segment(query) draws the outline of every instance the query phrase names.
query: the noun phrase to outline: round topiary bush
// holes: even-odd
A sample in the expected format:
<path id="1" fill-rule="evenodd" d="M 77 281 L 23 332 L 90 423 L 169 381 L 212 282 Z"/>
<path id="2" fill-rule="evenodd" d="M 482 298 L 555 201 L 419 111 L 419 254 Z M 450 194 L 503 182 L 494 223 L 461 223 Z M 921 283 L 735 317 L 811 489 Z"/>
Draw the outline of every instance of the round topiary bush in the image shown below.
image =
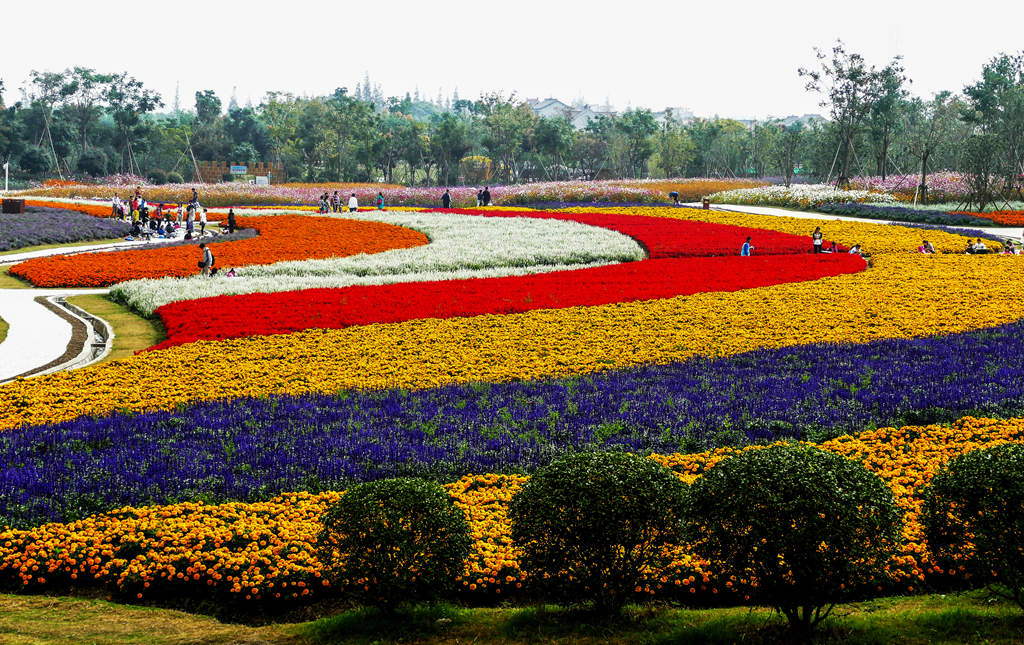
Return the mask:
<path id="1" fill-rule="evenodd" d="M 922 520 L 930 550 L 942 569 L 963 572 L 982 584 L 991 584 L 994 591 L 1011 598 L 1024 609 L 1024 444 L 1004 444 L 995 447 L 969 452 L 954 459 L 941 471 L 934 476 L 923 496 Z"/>
<path id="2" fill-rule="evenodd" d="M 707 559 L 726 584 L 755 604 L 773 607 L 786 616 L 795 631 L 807 633 L 830 613 L 832 607 L 856 588 L 885 579 L 888 564 L 900 537 L 901 517 L 890 488 L 862 464 L 816 448 L 799 444 L 781 444 L 762 449 L 748 449 L 722 461 L 694 482 L 689 491 L 686 533 L 695 553 Z"/>
<path id="3" fill-rule="evenodd" d="M 565 602 L 594 601 L 598 609 L 618 613 L 643 579 L 656 576 L 672 559 L 665 545 L 677 544 L 681 535 L 681 515 L 686 487 L 671 471 L 645 457 L 619 452 L 589 452 L 567 456 L 537 471 L 512 500 L 508 511 L 513 542 L 521 548 L 520 566 L 532 579 L 533 588 L 553 599 Z"/>
<path id="4" fill-rule="evenodd" d="M 176 184 L 184 183 L 184 179 L 182 175 L 175 171 L 169 171 L 166 176 L 167 183 Z"/>
<path id="5" fill-rule="evenodd" d="M 159 185 L 167 183 L 167 174 L 164 170 L 159 168 L 155 168 L 150 171 L 147 176 L 151 183 L 155 185 Z"/>
<path id="6" fill-rule="evenodd" d="M 364 603 L 392 611 L 402 602 L 432 601 L 453 588 L 457 577 L 463 573 L 472 542 L 465 514 L 439 484 L 411 478 L 372 481 L 353 486 L 322 516 L 323 528 L 318 540 L 318 554 L 332 584 Z"/>

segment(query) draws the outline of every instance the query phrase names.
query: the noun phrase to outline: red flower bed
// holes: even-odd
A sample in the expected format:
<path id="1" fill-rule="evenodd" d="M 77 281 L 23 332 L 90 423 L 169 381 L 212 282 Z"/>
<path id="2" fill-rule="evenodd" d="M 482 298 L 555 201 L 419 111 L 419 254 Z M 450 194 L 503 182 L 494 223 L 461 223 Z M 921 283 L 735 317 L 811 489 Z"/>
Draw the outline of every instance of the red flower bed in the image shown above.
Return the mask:
<path id="1" fill-rule="evenodd" d="M 438 318 L 515 313 L 538 309 L 588 306 L 664 298 L 710 291 L 729 291 L 807 280 L 864 270 L 864 259 L 847 254 L 809 254 L 810 239 L 762 230 L 659 218 L 600 214 L 570 215 L 509 212 L 505 215 L 566 219 L 602 226 L 632 235 L 651 250 L 652 260 L 526 276 L 397 284 L 211 297 L 168 304 L 156 310 L 167 330 L 168 339 L 151 350 L 197 341 L 293 332 L 313 328 L 342 328 L 355 325 L 397 322 L 421 318 Z M 738 257 L 739 247 L 749 234 L 754 240 L 757 256 Z M 774 254 L 762 255 L 765 244 Z"/>
<path id="2" fill-rule="evenodd" d="M 209 239 L 209 246 L 215 257 L 216 266 L 223 267 L 269 264 L 284 261 L 329 258 L 418 246 L 428 243 L 426 236 L 419 232 L 385 223 L 359 221 L 335 218 L 287 215 L 236 219 L 240 228 L 256 228 L 260 236 L 238 241 L 215 243 L 215 237 Z M 45 257 L 28 260 L 12 267 L 9 271 L 40 287 L 102 287 L 133 279 L 189 276 L 199 272 L 197 264 L 202 254 L 196 244 L 134 250 Z"/>
<path id="3" fill-rule="evenodd" d="M 156 310 L 167 330 L 168 339 L 151 350 L 197 341 L 294 332 L 312 328 L 343 328 L 356 325 L 397 322 L 423 318 L 443 318 L 489 314 L 509 314 L 539 309 L 587 306 L 673 297 L 703 292 L 730 291 L 807 280 L 863 270 L 866 262 L 857 255 L 844 254 L 694 258 L 668 258 L 527 276 L 412 283 L 223 296 L 171 303 Z"/>

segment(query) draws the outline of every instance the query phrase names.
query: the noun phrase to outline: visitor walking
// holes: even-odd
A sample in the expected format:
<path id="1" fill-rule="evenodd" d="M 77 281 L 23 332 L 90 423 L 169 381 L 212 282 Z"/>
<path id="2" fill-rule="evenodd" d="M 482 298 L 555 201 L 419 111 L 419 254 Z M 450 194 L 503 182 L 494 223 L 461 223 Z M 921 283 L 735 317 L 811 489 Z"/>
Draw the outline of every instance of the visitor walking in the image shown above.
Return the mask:
<path id="1" fill-rule="evenodd" d="M 482 200 L 483 190 L 479 188 L 476 197 L 476 206 L 479 207 L 482 205 Z"/>
<path id="2" fill-rule="evenodd" d="M 200 238 L 205 234 L 205 230 L 207 223 L 207 218 L 208 214 L 206 208 L 204 208 L 200 216 L 200 221 L 199 219 L 200 227 Z"/>
<path id="3" fill-rule="evenodd" d="M 812 235 L 813 253 L 821 253 L 823 249 L 822 250 L 823 240 L 823 234 L 820 227 L 816 227 Z"/>
<path id="4" fill-rule="evenodd" d="M 338 192 L 336 189 L 331 196 L 330 201 L 330 206 L 331 212 L 337 213 L 340 209 Z"/>
<path id="5" fill-rule="evenodd" d="M 227 219 L 227 225 L 229 234 L 233 233 L 237 227 L 236 217 L 233 211 L 233 208 L 229 208 L 229 211 Z"/>
<path id="6" fill-rule="evenodd" d="M 741 256 L 746 257 L 752 255 L 754 248 L 751 244 L 751 239 L 752 239 L 749 235 L 741 248 Z"/>
<path id="7" fill-rule="evenodd" d="M 199 246 L 202 252 L 202 258 L 198 265 L 202 270 L 202 276 L 209 276 L 215 260 L 211 250 L 206 243 L 201 243 Z"/>
<path id="8" fill-rule="evenodd" d="M 348 201 L 348 206 L 349 212 L 354 212 L 358 211 L 358 201 L 355 193 L 352 193 Z"/>
<path id="9" fill-rule="evenodd" d="M 441 199 L 442 203 L 442 208 L 447 209 L 451 208 L 451 196 L 447 187 Z"/>
<path id="10" fill-rule="evenodd" d="M 379 190 L 376 200 L 377 210 L 381 211 L 384 210 L 384 198 L 383 194 Z"/>
<path id="11" fill-rule="evenodd" d="M 482 194 L 482 206 L 489 206 L 491 201 L 491 195 L 489 191 L 489 187 L 485 187 L 485 188 Z"/>

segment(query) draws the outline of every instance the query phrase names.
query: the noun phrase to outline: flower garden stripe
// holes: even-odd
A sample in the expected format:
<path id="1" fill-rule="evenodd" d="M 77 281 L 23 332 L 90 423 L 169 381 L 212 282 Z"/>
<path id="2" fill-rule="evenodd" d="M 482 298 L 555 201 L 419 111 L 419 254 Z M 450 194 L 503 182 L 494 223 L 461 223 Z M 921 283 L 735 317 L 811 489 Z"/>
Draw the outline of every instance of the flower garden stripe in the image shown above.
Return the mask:
<path id="1" fill-rule="evenodd" d="M 338 495 L 337 491 L 319 494 L 291 493 L 264 502 L 211 505 L 189 502 L 172 505 L 123 509 L 66 524 L 48 524 L 28 530 L 0 529 L 0 577 L 29 591 L 70 584 L 92 584 L 142 599 L 145 595 L 186 594 L 204 598 L 257 600 L 305 596 L 327 587 L 314 548 L 321 513 Z M 901 548 L 890 563 L 887 579 L 862 582 L 871 591 L 909 591 L 930 580 L 950 581 L 962 577 L 962 572 L 937 570 L 927 554 L 919 518 L 921 489 L 943 463 L 965 451 L 1024 439 L 1024 420 L 993 421 L 965 418 L 950 428 L 937 426 L 878 429 L 824 443 L 821 447 L 862 462 L 890 484 L 906 519 Z M 468 596 L 499 597 L 529 584 L 518 567 L 517 552 L 511 543 L 507 513 L 509 501 L 526 479 L 516 475 L 467 476 L 447 486 L 448 492 L 467 514 L 475 543 L 460 583 Z M 645 593 L 692 598 L 699 592 L 715 594 L 726 589 L 726 581 L 718 578 L 713 567 L 679 548 L 673 550 L 674 560 L 664 571 L 646 571 Z M 731 450 L 651 457 L 674 470 L 683 481 L 690 482 L 730 454 Z"/>
<path id="2" fill-rule="evenodd" d="M 0 523 L 21 526 L 71 519 L 125 505 L 154 504 L 186 499 L 256 501 L 284 491 L 340 489 L 354 482 L 407 474 L 449 481 L 470 473 L 527 473 L 568 449 L 596 448 L 667 453 L 792 438 L 826 438 L 867 427 L 951 421 L 965 415 L 1024 416 L 1024 367 L 1015 358 L 1024 352 L 1024 322 L 998 328 L 923 339 L 877 341 L 865 344 L 819 344 L 604 372 L 583 377 L 489 384 L 478 383 L 423 390 L 389 390 L 260 398 L 243 397 L 195 403 L 170 411 L 82 418 L 56 425 L 34 426 L 0 433 L 0 490 Z"/>
<path id="3" fill-rule="evenodd" d="M 424 320 L 187 344 L 119 361 L 0 387 L 0 427 L 7 428 L 123 409 L 167 409 L 188 401 L 245 395 L 296 394 L 354 388 L 404 387 L 423 388 L 470 381 L 504 381 L 593 372 L 612 368 L 679 361 L 696 356 L 724 356 L 756 349 L 824 342 L 864 342 L 885 338 L 912 338 L 961 332 L 1013 322 L 1024 316 L 1016 300 L 1024 285 L 1021 256 L 922 255 L 905 252 L 921 232 L 892 225 L 845 223 L 826 233 L 845 243 L 861 242 L 877 251 L 870 271 L 734 292 L 703 293 L 666 299 L 564 309 L 548 309 L 508 315 Z M 935 246 L 961 246 L 961 236 L 934 232 Z M 797 229 L 783 218 L 742 218 L 736 220 Z M 186 384 L 165 375 L 192 373 Z M 152 396 L 152 382 L 161 382 L 160 396 Z"/>
<path id="4" fill-rule="evenodd" d="M 379 222 L 361 222 L 336 218 L 293 216 L 238 218 L 239 227 L 258 229 L 260 236 L 243 240 L 218 244 L 210 242 L 218 267 L 243 266 L 312 258 L 326 258 L 362 253 L 378 253 L 386 250 L 427 244 L 428 240 L 422 233 Z M 95 253 L 37 258 L 15 265 L 9 272 L 42 287 L 102 287 L 131 279 L 195 275 L 198 258 L 197 250 L 188 246 L 173 246 L 111 253 Z"/>
<path id="5" fill-rule="evenodd" d="M 486 218 L 448 213 L 411 213 L 390 211 L 346 215 L 351 218 L 389 223 L 418 231 L 430 238 L 430 244 L 373 254 L 359 254 L 346 257 L 282 262 L 245 268 L 236 278 L 211 280 L 198 276 L 182 279 L 167 278 L 126 282 L 113 287 L 112 296 L 144 314 L 151 314 L 157 307 L 173 302 L 217 295 L 276 292 L 370 284 L 515 275 L 614 262 L 640 260 L 647 256 L 634 239 L 613 230 L 577 223 L 568 215 L 560 219 Z"/>
<path id="6" fill-rule="evenodd" d="M 672 297 L 710 291 L 733 291 L 862 271 L 866 265 L 861 257 L 847 254 L 827 255 L 804 254 L 799 256 L 668 258 L 535 275 L 464 280 L 292 291 L 283 293 L 224 296 L 176 302 L 156 309 L 167 331 L 168 339 L 150 349 L 160 349 L 197 341 L 294 332 L 312 328 L 338 329 L 356 325 L 399 322 L 421 318 L 467 317 L 488 314 L 504 314 L 543 309 L 601 305 Z"/>

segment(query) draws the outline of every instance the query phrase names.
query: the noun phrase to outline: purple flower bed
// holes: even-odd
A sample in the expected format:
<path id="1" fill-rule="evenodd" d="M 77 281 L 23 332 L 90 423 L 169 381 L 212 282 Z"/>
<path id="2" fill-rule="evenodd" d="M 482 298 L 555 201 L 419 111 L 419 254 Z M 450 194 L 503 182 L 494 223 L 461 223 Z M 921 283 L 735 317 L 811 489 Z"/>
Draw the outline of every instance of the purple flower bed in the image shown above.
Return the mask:
<path id="1" fill-rule="evenodd" d="M 96 217 L 72 211 L 39 207 L 28 207 L 25 214 L 10 214 L 0 215 L 0 252 L 41 245 L 73 243 L 77 242 L 124 237 L 129 231 L 131 225 L 119 221 Z"/>
<path id="2" fill-rule="evenodd" d="M 341 489 L 354 482 L 399 475 L 419 475 L 448 481 L 466 473 L 529 472 L 567 450 L 594 448 L 667 453 L 792 438 L 817 440 L 876 426 L 950 421 L 966 414 L 1004 416 L 1024 414 L 1024 322 L 944 337 L 852 344 L 820 344 L 594 374 L 586 377 L 494 384 L 473 384 L 413 392 L 394 390 L 201 402 L 168 412 L 88 418 L 0 433 L 0 523 L 21 526 L 75 518 L 129 504 L 262 499 L 283 491 Z"/>

